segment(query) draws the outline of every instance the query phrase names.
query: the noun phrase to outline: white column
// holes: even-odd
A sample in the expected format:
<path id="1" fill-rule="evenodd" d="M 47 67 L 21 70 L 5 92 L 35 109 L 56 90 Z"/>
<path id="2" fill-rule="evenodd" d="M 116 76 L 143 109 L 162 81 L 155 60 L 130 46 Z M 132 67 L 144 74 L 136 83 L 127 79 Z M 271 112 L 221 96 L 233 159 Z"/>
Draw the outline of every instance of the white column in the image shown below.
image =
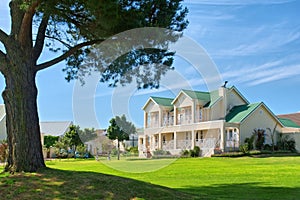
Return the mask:
<path id="1" fill-rule="evenodd" d="M 176 146 L 177 142 L 177 133 L 178 132 L 174 131 L 174 150 L 178 149 L 177 148 L 177 144 Z"/>
<path id="2" fill-rule="evenodd" d="M 148 118 L 147 120 L 148 116 L 147 112 L 144 111 L 144 128 L 147 128 L 149 126 L 147 124 L 148 120 Z"/>
<path id="3" fill-rule="evenodd" d="M 195 143 L 195 132 L 196 131 L 192 130 L 192 149 L 194 149 Z"/>
<path id="4" fill-rule="evenodd" d="M 147 150 L 145 149 L 147 149 L 147 144 L 146 135 L 144 135 L 143 138 L 143 149 Z"/>
<path id="5" fill-rule="evenodd" d="M 174 105 L 174 123 L 173 121 L 174 124 L 172 125 L 177 125 L 177 109 Z"/>
<path id="6" fill-rule="evenodd" d="M 162 127 L 162 111 L 160 107 L 159 114 L 159 120 L 158 127 Z"/>
<path id="7" fill-rule="evenodd" d="M 195 123 L 195 100 L 193 100 L 192 107 L 191 108 L 192 122 L 193 123 Z"/>
<path id="8" fill-rule="evenodd" d="M 162 149 L 162 143 L 161 139 L 162 139 L 161 137 L 161 133 L 159 133 L 158 145 L 158 149 Z"/>
<path id="9" fill-rule="evenodd" d="M 224 127 L 221 127 L 220 130 L 220 148 L 223 152 L 224 150 Z"/>

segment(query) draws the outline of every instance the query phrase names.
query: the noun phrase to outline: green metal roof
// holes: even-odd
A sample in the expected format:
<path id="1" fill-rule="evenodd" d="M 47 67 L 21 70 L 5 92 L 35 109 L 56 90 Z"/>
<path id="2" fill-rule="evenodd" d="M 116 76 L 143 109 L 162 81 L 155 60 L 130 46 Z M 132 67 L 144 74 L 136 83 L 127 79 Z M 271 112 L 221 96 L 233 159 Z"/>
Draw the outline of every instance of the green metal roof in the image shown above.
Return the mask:
<path id="1" fill-rule="evenodd" d="M 221 98 L 219 95 L 219 91 L 217 90 L 215 90 L 211 92 L 194 91 L 190 90 L 182 90 L 185 94 L 189 96 L 190 98 L 200 100 L 208 103 L 204 105 L 204 107 L 208 107 L 212 106 L 215 102 Z"/>
<path id="2" fill-rule="evenodd" d="M 197 99 L 206 101 L 210 101 L 210 93 L 208 92 L 195 91 L 187 90 L 181 90 L 191 98 L 193 99 Z"/>
<path id="3" fill-rule="evenodd" d="M 262 104 L 260 103 L 252 103 L 254 104 L 249 104 L 237 106 L 233 107 L 230 112 L 229 112 L 225 118 L 226 122 L 233 123 L 239 123 L 241 122 L 248 116 L 258 107 Z"/>
<path id="4" fill-rule="evenodd" d="M 159 105 L 173 107 L 172 103 L 173 99 L 171 98 L 156 97 L 150 97 Z"/>
<path id="5" fill-rule="evenodd" d="M 279 120 L 283 125 L 283 126 L 288 127 L 296 128 L 300 128 L 300 126 L 290 119 L 284 118 L 278 118 Z"/>

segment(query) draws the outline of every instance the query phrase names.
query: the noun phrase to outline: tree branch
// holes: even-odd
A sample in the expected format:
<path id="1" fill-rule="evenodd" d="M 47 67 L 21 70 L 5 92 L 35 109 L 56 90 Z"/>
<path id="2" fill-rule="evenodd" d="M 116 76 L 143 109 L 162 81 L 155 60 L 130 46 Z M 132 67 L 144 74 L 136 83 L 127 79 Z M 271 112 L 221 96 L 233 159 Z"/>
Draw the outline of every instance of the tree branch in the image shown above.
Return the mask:
<path id="1" fill-rule="evenodd" d="M 100 39 L 98 40 L 93 40 L 81 43 L 71 48 L 66 52 L 60 56 L 49 61 L 38 65 L 36 65 L 36 71 L 43 70 L 41 69 L 45 69 L 60 62 L 64 60 L 73 54 L 78 50 L 84 47 L 89 46 L 94 44 L 99 43 L 104 41 L 104 39 Z"/>
<path id="2" fill-rule="evenodd" d="M 0 40 L 5 46 L 6 44 L 7 42 L 8 44 L 9 37 L 1 28 L 0 30 Z"/>
<path id="3" fill-rule="evenodd" d="M 46 34 L 45 38 L 51 39 L 55 40 L 59 42 L 68 48 L 72 48 L 70 47 L 72 46 L 67 43 L 55 37 L 47 36 Z"/>
<path id="4" fill-rule="evenodd" d="M 0 70 L 3 74 L 4 66 L 4 65 L 6 61 L 6 54 L 2 51 L 0 49 Z"/>
<path id="5" fill-rule="evenodd" d="M 32 24 L 33 16 L 35 15 L 36 11 L 36 9 L 40 3 L 39 0 L 37 1 L 31 3 L 31 4 L 24 14 L 20 28 L 18 36 L 18 40 L 22 46 L 27 46 L 32 45 Z"/>
<path id="6" fill-rule="evenodd" d="M 44 43 L 46 35 L 45 36 L 46 32 L 49 18 L 49 16 L 43 16 L 42 20 L 39 26 L 37 35 L 35 44 L 33 50 L 33 58 L 36 62 L 39 57 L 40 56 L 44 46 Z"/>

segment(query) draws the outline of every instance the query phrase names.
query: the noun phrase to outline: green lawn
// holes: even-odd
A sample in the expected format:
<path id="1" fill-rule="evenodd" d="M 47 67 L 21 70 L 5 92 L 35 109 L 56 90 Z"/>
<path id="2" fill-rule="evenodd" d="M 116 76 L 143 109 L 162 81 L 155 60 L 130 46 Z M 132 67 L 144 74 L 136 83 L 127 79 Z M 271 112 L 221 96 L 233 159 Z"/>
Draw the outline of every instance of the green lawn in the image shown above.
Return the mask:
<path id="1" fill-rule="evenodd" d="M 174 160 L 160 159 L 162 160 L 137 160 L 105 161 L 101 162 L 93 160 L 77 160 L 47 161 L 48 169 L 41 170 L 38 174 L 20 174 L 9 176 L 6 174 L 0 174 L 0 199 L 7 199 L 124 199 L 298 199 L 300 195 L 300 157 L 284 157 L 252 158 L 245 157 L 241 158 L 194 158 Z M 137 173 L 129 173 L 133 169 L 137 169 L 134 171 L 143 172 L 142 168 L 151 172 Z M 156 171 L 152 171 L 156 168 L 162 168 Z"/>

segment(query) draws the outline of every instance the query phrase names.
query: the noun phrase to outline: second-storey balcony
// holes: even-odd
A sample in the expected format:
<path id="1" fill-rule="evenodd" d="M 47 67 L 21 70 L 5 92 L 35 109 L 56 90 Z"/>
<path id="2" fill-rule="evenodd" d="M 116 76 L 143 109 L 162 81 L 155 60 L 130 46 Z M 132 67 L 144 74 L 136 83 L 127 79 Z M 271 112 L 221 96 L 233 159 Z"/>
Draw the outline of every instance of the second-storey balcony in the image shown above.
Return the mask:
<path id="1" fill-rule="evenodd" d="M 192 123 L 192 115 L 179 115 L 178 114 L 177 125 L 181 125 L 190 124 Z"/>

